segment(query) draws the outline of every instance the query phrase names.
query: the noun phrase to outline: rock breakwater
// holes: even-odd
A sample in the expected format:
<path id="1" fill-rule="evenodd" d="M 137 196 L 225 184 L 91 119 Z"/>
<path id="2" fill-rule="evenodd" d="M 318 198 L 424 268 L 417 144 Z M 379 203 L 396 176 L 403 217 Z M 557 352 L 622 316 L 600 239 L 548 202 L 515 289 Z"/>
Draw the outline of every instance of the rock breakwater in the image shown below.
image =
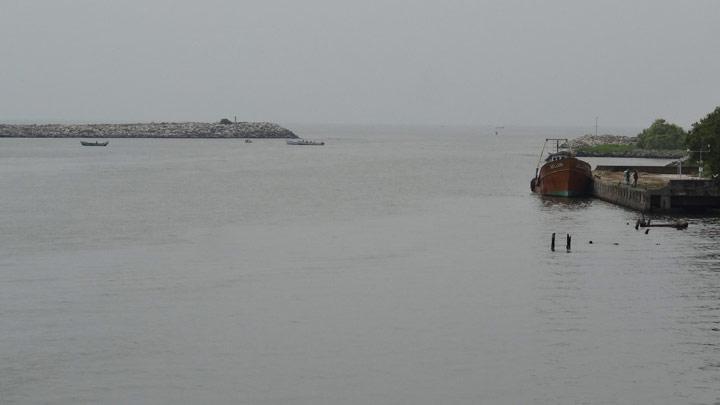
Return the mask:
<path id="1" fill-rule="evenodd" d="M 630 158 L 673 159 L 678 159 L 686 157 L 687 153 L 681 150 L 667 150 L 645 149 L 640 149 L 635 149 L 624 151 L 596 151 L 579 149 L 575 152 L 578 157 L 607 157 Z"/>
<path id="2" fill-rule="evenodd" d="M 575 152 L 578 157 L 611 157 L 634 158 L 675 159 L 683 158 L 687 155 L 687 151 L 679 150 L 643 149 L 637 147 L 637 137 L 631 137 L 605 134 L 606 135 L 586 135 L 568 141 L 568 146 Z"/>
<path id="3" fill-rule="evenodd" d="M 569 147 L 576 150 L 585 147 L 590 147 L 600 145 L 637 145 L 637 137 L 630 137 L 626 136 L 603 134 L 605 135 L 585 135 L 568 141 Z"/>
<path id="4" fill-rule="evenodd" d="M 41 124 L 19 125 L 0 124 L 0 137 L 49 138 L 299 138 L 291 131 L 274 123 L 264 122 L 241 122 L 229 124 L 193 122 L 173 123 L 164 122 L 158 123 L 102 124 L 79 124 L 75 125 L 57 124 Z"/>

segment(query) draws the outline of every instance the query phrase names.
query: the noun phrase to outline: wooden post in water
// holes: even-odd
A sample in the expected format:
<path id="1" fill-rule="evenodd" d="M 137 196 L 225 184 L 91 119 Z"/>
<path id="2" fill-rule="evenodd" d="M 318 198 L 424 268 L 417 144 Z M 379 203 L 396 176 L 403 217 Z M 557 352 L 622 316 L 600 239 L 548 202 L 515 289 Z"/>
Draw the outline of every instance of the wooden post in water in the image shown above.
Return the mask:
<path id="1" fill-rule="evenodd" d="M 567 235 L 566 244 L 566 250 L 569 252 L 571 249 L 571 237 L 568 233 Z"/>
<path id="2" fill-rule="evenodd" d="M 551 242 L 551 251 L 555 252 L 555 233 L 552 233 Z"/>

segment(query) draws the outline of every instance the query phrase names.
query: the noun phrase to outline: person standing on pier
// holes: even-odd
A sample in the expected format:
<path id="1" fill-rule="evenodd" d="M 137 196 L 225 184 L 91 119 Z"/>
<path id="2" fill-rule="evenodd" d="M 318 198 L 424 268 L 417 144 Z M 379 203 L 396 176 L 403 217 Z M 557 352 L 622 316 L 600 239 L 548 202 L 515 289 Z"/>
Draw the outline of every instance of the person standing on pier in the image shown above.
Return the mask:
<path id="1" fill-rule="evenodd" d="M 633 169 L 633 187 L 636 187 L 637 185 L 638 178 L 638 174 L 637 170 Z"/>

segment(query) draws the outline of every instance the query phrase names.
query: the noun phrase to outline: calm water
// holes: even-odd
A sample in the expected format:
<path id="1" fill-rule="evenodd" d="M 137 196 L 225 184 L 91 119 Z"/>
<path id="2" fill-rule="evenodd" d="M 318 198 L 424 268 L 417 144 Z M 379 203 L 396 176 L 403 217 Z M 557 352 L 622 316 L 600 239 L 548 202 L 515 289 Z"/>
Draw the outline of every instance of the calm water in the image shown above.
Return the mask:
<path id="1" fill-rule="evenodd" d="M 648 235 L 633 229 L 636 213 L 598 201 L 545 200 L 529 193 L 529 184 L 544 137 L 581 134 L 545 129 L 506 128 L 500 137 L 480 128 L 373 128 L 307 127 L 300 133 L 327 141 L 325 147 L 289 147 L 283 141 L 193 140 L 112 140 L 108 148 L 82 148 L 77 139 L 2 139 L 0 150 L 0 403 L 60 403 L 437 404 L 441 403 L 536 404 L 712 404 L 720 400 L 720 220 L 690 217 L 687 231 L 653 228 Z M 573 252 L 548 251 L 551 232 L 573 234 Z"/>

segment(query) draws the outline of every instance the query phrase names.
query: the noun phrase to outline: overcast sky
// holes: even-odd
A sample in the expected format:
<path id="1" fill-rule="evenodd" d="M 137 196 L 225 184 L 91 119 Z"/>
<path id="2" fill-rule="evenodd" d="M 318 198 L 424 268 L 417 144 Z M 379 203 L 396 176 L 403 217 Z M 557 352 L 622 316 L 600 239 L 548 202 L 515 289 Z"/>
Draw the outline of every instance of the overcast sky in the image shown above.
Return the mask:
<path id="1" fill-rule="evenodd" d="M 468 0 L 352 0 L 0 0 L 0 121 L 27 120 L 83 121 L 212 121 L 237 115 L 239 120 L 309 123 L 479 124 L 496 125 L 593 125 L 596 115 L 604 125 L 648 126 L 654 118 L 662 117 L 687 127 L 720 105 L 720 1 L 597 0 L 498 1 Z"/>

